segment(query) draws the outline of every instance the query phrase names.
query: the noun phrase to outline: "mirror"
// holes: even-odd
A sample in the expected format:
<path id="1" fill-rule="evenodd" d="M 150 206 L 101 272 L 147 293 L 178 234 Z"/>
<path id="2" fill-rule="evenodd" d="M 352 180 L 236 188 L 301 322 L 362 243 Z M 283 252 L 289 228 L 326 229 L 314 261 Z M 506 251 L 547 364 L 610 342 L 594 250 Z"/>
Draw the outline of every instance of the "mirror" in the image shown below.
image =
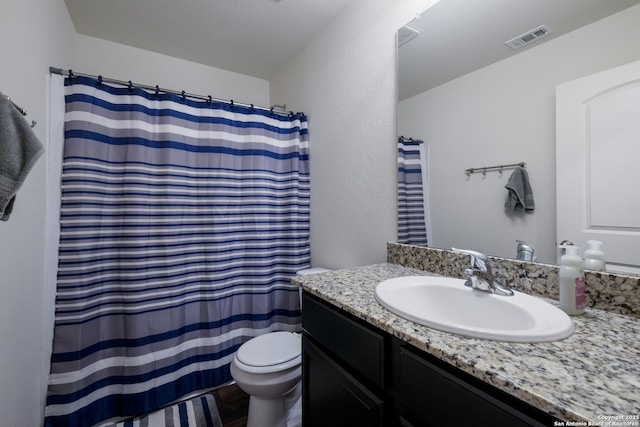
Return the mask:
<path id="1" fill-rule="evenodd" d="M 424 141 L 429 153 L 427 214 L 432 236 L 429 246 L 449 249 L 453 247 L 476 249 L 491 255 L 509 258 L 516 258 L 517 240 L 526 241 L 535 251 L 535 261 L 557 264 L 556 223 L 556 203 L 555 88 L 559 84 L 638 60 L 637 45 L 628 41 L 637 39 L 640 8 L 639 0 L 441 0 L 398 32 L 399 135 Z M 486 173 L 465 174 L 466 169 L 515 164 L 525 162 L 535 202 L 535 209 L 530 212 L 506 210 L 505 203 L 508 193 L 505 186 L 514 168 L 487 169 Z M 513 39 L 521 47 L 512 49 L 504 43 Z"/>

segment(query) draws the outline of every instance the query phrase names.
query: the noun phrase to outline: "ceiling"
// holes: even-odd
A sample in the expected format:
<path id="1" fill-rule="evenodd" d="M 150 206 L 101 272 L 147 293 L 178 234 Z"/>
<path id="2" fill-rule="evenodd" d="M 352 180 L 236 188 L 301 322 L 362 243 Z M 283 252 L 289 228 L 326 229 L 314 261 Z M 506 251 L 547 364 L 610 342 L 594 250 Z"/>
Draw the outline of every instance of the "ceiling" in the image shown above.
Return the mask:
<path id="1" fill-rule="evenodd" d="M 302 48 L 345 7 L 349 0 L 108 0 L 64 0 L 77 32 L 83 34 L 231 71 L 269 80 L 286 60 Z"/>
<path id="2" fill-rule="evenodd" d="M 640 0 L 441 0 L 408 25 L 421 33 L 399 49 L 399 100 L 405 99 L 485 66 L 526 50 L 566 33 L 639 3 Z M 504 42 L 544 24 L 551 28 L 553 33 L 532 43 L 515 50 L 506 46 Z"/>
<path id="3" fill-rule="evenodd" d="M 70 16 L 78 33 L 103 39 L 247 75 L 269 80 L 289 58 L 301 49 L 348 4 L 349 0 L 65 0 Z M 400 48 L 399 63 L 400 99 L 404 99 L 472 71 L 520 52 L 626 8 L 638 4 L 640 0 L 441 0 L 408 25 L 420 31 L 420 35 Z M 515 51 L 505 46 L 504 42 L 542 24 L 552 28 L 553 34 Z"/>

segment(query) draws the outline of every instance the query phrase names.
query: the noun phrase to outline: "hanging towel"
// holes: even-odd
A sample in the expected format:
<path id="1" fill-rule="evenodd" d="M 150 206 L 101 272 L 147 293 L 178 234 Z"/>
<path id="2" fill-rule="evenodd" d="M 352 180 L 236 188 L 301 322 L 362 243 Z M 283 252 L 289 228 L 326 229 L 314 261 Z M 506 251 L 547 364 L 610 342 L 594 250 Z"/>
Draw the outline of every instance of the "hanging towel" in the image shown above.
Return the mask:
<path id="1" fill-rule="evenodd" d="M 508 196 L 504 207 L 509 210 L 523 209 L 526 211 L 533 211 L 535 207 L 532 189 L 529 180 L 527 171 L 522 167 L 517 167 L 510 177 L 505 187 L 508 191 Z"/>
<path id="2" fill-rule="evenodd" d="M 21 114 L 0 91 L 0 217 L 1 221 L 7 221 L 13 208 L 16 193 L 21 186 L 30 170 L 43 152 L 43 147 L 28 123 Z"/>

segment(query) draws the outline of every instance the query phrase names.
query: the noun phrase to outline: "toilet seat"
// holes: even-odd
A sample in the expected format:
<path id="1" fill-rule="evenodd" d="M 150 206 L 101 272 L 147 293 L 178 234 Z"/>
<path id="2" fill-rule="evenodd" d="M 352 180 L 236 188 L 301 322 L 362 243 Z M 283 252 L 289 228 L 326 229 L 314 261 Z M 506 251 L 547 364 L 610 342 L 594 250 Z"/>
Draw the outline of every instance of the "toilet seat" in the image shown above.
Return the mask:
<path id="1" fill-rule="evenodd" d="M 250 373 L 269 373 L 282 371 L 297 366 L 301 364 L 301 340 L 298 336 L 290 332 L 272 332 L 253 338 L 242 345 L 235 354 L 234 361 L 239 368 Z"/>

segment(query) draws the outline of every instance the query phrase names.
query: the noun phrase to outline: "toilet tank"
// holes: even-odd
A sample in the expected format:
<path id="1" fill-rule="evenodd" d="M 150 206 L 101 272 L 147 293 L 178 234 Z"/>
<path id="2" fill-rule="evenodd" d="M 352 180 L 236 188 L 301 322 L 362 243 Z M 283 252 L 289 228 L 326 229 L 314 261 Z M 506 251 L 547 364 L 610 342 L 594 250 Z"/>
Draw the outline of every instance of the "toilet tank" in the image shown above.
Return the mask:
<path id="1" fill-rule="evenodd" d="M 301 270 L 297 272 L 296 271 L 296 276 L 303 276 L 317 274 L 327 272 L 332 270 L 324 268 L 318 267 L 314 267 L 316 268 L 310 268 Z M 300 307 L 302 307 L 302 288 L 299 288 L 299 297 Z"/>
<path id="2" fill-rule="evenodd" d="M 322 273 L 327 272 L 332 270 L 324 268 L 318 267 L 314 267 L 316 268 L 310 268 L 298 271 L 296 274 L 298 276 L 304 276 L 309 275 Z"/>

